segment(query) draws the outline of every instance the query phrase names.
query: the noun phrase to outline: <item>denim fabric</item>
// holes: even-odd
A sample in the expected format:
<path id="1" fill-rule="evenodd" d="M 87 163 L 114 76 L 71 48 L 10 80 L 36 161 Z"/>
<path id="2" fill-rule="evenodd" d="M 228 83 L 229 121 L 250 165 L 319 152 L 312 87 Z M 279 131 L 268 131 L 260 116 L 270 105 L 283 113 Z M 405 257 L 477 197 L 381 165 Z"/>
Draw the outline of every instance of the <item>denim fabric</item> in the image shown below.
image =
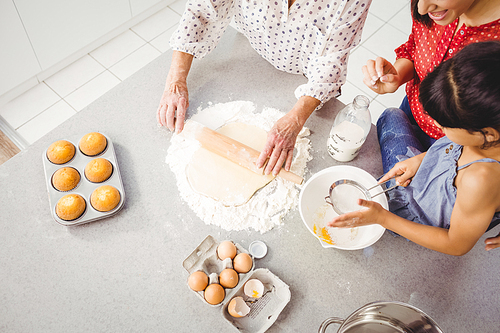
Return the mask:
<path id="1" fill-rule="evenodd" d="M 386 173 L 398 162 L 421 153 L 424 149 L 421 143 L 418 139 L 415 133 L 414 128 L 411 124 L 407 116 L 402 110 L 395 108 L 391 108 L 385 110 L 379 118 L 377 122 L 377 133 L 380 146 L 384 173 Z"/>
<path id="2" fill-rule="evenodd" d="M 456 201 L 457 190 L 454 183 L 458 171 L 474 163 L 500 163 L 495 160 L 487 158 L 474 161 L 458 168 L 457 164 L 462 152 L 462 146 L 456 144 L 450 141 L 447 137 L 443 137 L 430 147 L 417 172 L 408 187 L 398 187 L 388 192 L 389 198 L 389 210 L 395 214 L 408 220 L 422 224 L 432 226 L 448 229 L 450 226 L 451 215 Z M 490 225 L 488 229 L 489 230 L 500 223 L 500 213 L 496 213 L 493 217 Z"/>
<path id="3" fill-rule="evenodd" d="M 421 144 L 424 150 L 422 151 L 427 151 L 429 148 L 436 140 L 425 133 L 416 122 L 412 113 L 407 96 L 405 96 L 399 108 L 407 115 L 409 121 L 413 128 L 415 136 L 417 137 Z"/>

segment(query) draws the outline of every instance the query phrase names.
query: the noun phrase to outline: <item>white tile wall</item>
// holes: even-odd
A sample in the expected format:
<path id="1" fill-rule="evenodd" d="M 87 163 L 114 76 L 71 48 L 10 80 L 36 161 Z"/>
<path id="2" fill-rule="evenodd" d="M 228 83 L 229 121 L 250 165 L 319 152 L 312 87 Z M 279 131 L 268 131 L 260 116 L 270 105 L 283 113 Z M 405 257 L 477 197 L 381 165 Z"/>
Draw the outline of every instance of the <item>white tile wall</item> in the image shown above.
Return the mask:
<path id="1" fill-rule="evenodd" d="M 101 46 L 12 101 L 0 108 L 0 115 L 24 138 L 31 144 L 61 123 L 88 105 L 161 54 L 169 49 L 168 40 L 179 22 L 187 0 L 179 0 Z M 345 103 L 350 103 L 357 94 L 366 94 L 372 101 L 370 107 L 373 123 L 385 108 L 399 106 L 405 92 L 400 88 L 396 93 L 388 95 L 378 95 L 363 85 L 361 69 L 368 59 L 373 59 L 377 56 L 384 56 L 393 61 L 395 48 L 407 40 L 411 27 L 409 0 L 373 0 L 363 32 L 361 44 L 352 51 L 349 61 L 347 83 L 343 86 L 340 100 Z"/>

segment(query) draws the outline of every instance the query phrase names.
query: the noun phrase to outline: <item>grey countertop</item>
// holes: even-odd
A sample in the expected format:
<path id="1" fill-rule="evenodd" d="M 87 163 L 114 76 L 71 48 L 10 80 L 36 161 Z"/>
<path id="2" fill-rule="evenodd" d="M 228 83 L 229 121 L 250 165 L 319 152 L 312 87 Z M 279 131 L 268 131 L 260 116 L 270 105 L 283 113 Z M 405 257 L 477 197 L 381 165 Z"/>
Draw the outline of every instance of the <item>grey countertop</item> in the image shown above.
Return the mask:
<path id="1" fill-rule="evenodd" d="M 267 268 L 291 287 L 291 300 L 268 332 L 316 332 L 322 321 L 331 316 L 345 317 L 367 303 L 375 301 L 401 301 L 416 306 L 432 317 L 445 332 L 498 332 L 500 265 L 500 251 L 485 252 L 483 248 L 483 240 L 499 231 L 494 230 L 483 236 L 471 252 L 462 257 L 453 257 L 426 249 L 386 232 L 381 239 L 367 250 L 347 251 L 324 249 L 305 227 L 296 209 L 285 217 L 283 225 L 263 234 L 251 231 L 229 232 L 202 222 L 180 198 L 173 174 L 165 162 L 171 134 L 156 125 L 155 113 L 169 67 L 171 52 L 167 52 L 143 69 L 0 167 L 0 332 L 231 332 L 231 326 L 223 319 L 220 309 L 207 306 L 186 287 L 187 274 L 181 263 L 208 234 L 219 240 L 230 239 L 247 248 L 252 240 L 263 240 L 269 247 L 267 256 L 256 261 L 256 267 Z M 127 198 L 124 207 L 116 216 L 80 226 L 66 227 L 54 222 L 50 212 L 41 156 L 49 144 L 57 140 L 93 131 L 105 133 L 113 140 Z M 252 50 L 243 36 L 229 28 L 215 51 L 203 60 L 194 62 L 189 79 L 190 97 L 190 113 L 211 103 L 245 100 L 254 102 L 258 109 L 267 106 L 286 111 L 295 103 L 294 90 L 306 78 L 277 71 Z M 327 154 L 325 140 L 335 115 L 343 104 L 333 99 L 312 115 L 306 124 L 311 130 L 313 160 L 308 165 L 306 180 L 317 171 L 336 164 Z M 374 127 L 359 156 L 350 165 L 360 166 L 376 177 L 382 173 L 377 140 Z"/>

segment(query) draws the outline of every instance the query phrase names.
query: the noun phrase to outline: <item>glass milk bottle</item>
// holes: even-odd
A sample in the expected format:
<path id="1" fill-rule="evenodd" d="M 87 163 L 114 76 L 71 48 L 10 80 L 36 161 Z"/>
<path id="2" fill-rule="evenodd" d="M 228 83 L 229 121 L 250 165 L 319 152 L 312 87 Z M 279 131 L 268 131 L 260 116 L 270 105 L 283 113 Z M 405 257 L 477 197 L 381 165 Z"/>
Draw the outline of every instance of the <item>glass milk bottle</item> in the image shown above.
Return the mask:
<path id="1" fill-rule="evenodd" d="M 351 104 L 345 106 L 337 115 L 335 119 L 327 141 L 327 148 L 330 155 L 336 160 L 340 162 L 347 162 L 352 160 L 356 157 L 370 130 L 371 126 L 371 116 L 368 108 L 370 101 L 366 96 L 357 95 Z"/>

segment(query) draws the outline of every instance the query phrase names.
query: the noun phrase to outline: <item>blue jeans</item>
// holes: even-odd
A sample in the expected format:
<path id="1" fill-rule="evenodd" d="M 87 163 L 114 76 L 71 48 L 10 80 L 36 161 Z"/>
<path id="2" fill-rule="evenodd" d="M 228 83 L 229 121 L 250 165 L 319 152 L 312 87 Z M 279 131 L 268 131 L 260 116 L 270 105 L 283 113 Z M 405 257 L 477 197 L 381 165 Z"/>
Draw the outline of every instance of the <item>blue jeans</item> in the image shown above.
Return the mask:
<path id="1" fill-rule="evenodd" d="M 398 162 L 417 155 L 427 150 L 436 140 L 430 137 L 424 132 L 420 128 L 416 123 L 409 107 L 407 96 L 401 105 L 400 109 L 396 108 L 390 108 L 385 110 L 379 118 L 377 122 L 377 133 L 381 151 L 384 175 Z"/>

